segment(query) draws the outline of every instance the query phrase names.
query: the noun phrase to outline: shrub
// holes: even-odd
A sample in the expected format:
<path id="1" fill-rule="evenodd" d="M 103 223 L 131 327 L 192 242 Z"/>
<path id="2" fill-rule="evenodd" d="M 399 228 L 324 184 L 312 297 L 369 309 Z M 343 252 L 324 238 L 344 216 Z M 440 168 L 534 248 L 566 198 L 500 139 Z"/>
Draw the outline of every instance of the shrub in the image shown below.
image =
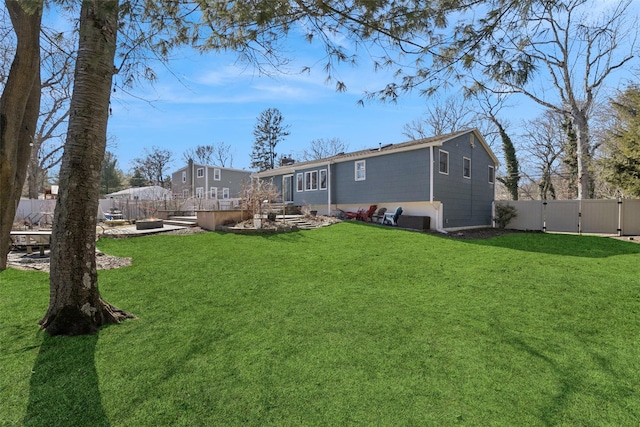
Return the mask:
<path id="1" fill-rule="evenodd" d="M 511 220 L 517 217 L 517 211 L 515 207 L 509 204 L 496 204 L 495 211 L 495 221 L 498 228 L 504 229 L 509 224 Z"/>

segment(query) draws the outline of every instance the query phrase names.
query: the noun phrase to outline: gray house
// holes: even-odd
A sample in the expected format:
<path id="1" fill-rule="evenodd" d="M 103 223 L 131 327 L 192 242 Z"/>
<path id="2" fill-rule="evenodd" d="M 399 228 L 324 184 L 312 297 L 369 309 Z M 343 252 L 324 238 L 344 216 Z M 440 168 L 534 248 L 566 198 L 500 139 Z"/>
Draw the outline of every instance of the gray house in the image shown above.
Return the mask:
<path id="1" fill-rule="evenodd" d="M 238 198 L 245 182 L 250 182 L 252 173 L 248 171 L 223 167 L 202 165 L 189 161 L 188 165 L 172 173 L 172 191 L 175 199 L 187 199 L 192 197 L 203 199 L 224 200 Z"/>
<path id="2" fill-rule="evenodd" d="M 404 209 L 403 216 L 430 216 L 430 229 L 451 229 L 471 227 L 488 226 L 492 225 L 492 203 L 494 199 L 495 173 L 498 161 L 477 129 L 473 129 L 435 137 L 395 144 L 386 145 L 349 153 L 341 153 L 330 158 L 293 164 L 257 173 L 258 178 L 271 180 L 279 188 L 284 202 L 299 206 L 305 206 L 324 214 L 331 213 L 338 209 L 345 211 L 354 211 L 367 208 L 372 204 L 387 208 L 392 213 L 399 205 Z"/>

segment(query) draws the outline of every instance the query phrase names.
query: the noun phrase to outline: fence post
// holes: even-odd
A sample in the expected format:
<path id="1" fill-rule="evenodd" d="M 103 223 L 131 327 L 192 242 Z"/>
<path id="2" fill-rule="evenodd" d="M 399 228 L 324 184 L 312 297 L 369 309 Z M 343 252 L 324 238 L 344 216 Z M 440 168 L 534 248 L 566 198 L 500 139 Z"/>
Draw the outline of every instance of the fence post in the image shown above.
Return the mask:
<path id="1" fill-rule="evenodd" d="M 546 226 L 546 212 L 547 202 L 545 199 L 543 202 L 543 209 L 542 218 L 543 222 L 542 231 L 545 232 L 546 232 L 547 227 Z"/>
<path id="2" fill-rule="evenodd" d="M 623 219 L 623 202 L 621 197 L 619 197 L 617 202 L 618 208 L 618 225 L 617 230 L 618 236 L 622 236 L 623 235 L 622 231 Z"/>
<path id="3" fill-rule="evenodd" d="M 581 235 L 582 233 L 582 200 L 581 198 L 578 202 L 578 234 Z"/>

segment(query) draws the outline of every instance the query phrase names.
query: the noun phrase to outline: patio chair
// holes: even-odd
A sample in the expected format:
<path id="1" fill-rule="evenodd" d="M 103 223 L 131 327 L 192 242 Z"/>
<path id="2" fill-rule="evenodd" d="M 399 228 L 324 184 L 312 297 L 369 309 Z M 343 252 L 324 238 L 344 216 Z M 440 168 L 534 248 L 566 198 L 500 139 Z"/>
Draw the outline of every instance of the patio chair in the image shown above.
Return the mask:
<path id="1" fill-rule="evenodd" d="M 345 217 L 348 219 L 354 219 L 362 221 L 370 221 L 373 214 L 377 208 L 377 205 L 371 205 L 368 210 L 360 209 L 356 212 L 344 212 Z"/>
<path id="2" fill-rule="evenodd" d="M 382 223 L 382 221 L 387 210 L 387 208 L 383 207 L 373 214 L 371 218 L 373 222 L 380 223 Z"/>
<path id="3" fill-rule="evenodd" d="M 398 219 L 401 215 L 403 211 L 402 207 L 398 207 L 394 213 L 385 213 L 383 219 L 382 223 L 388 225 L 396 226 L 397 224 Z"/>
<path id="4" fill-rule="evenodd" d="M 377 205 L 370 205 L 369 209 L 367 211 L 361 210 L 358 213 L 358 217 L 357 215 L 356 219 L 359 220 L 366 222 L 371 222 L 373 214 L 374 214 L 377 208 Z"/>

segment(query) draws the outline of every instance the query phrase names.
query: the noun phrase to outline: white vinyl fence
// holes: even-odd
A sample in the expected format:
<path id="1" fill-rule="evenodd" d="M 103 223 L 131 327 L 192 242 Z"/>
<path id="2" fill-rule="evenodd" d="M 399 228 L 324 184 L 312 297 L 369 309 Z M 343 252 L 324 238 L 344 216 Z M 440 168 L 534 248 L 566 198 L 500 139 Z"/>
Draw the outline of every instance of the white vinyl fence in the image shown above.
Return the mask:
<path id="1" fill-rule="evenodd" d="M 123 219 L 130 220 L 151 217 L 158 211 L 167 210 L 193 215 L 200 210 L 225 210 L 236 209 L 240 204 L 240 199 L 200 199 L 196 198 L 184 199 L 159 200 L 117 199 L 100 199 L 97 218 L 105 220 L 105 214 L 110 214 L 117 212 Z M 15 217 L 15 222 L 41 226 L 51 225 L 56 204 L 56 200 L 20 199 Z"/>
<path id="2" fill-rule="evenodd" d="M 537 201 L 533 200 L 519 201 L 496 201 L 495 204 L 503 205 L 507 204 L 516 207 L 517 215 L 506 227 L 514 229 L 559 232 L 630 235 L 640 235 L 640 200 L 620 199 L 618 200 L 557 200 Z"/>

